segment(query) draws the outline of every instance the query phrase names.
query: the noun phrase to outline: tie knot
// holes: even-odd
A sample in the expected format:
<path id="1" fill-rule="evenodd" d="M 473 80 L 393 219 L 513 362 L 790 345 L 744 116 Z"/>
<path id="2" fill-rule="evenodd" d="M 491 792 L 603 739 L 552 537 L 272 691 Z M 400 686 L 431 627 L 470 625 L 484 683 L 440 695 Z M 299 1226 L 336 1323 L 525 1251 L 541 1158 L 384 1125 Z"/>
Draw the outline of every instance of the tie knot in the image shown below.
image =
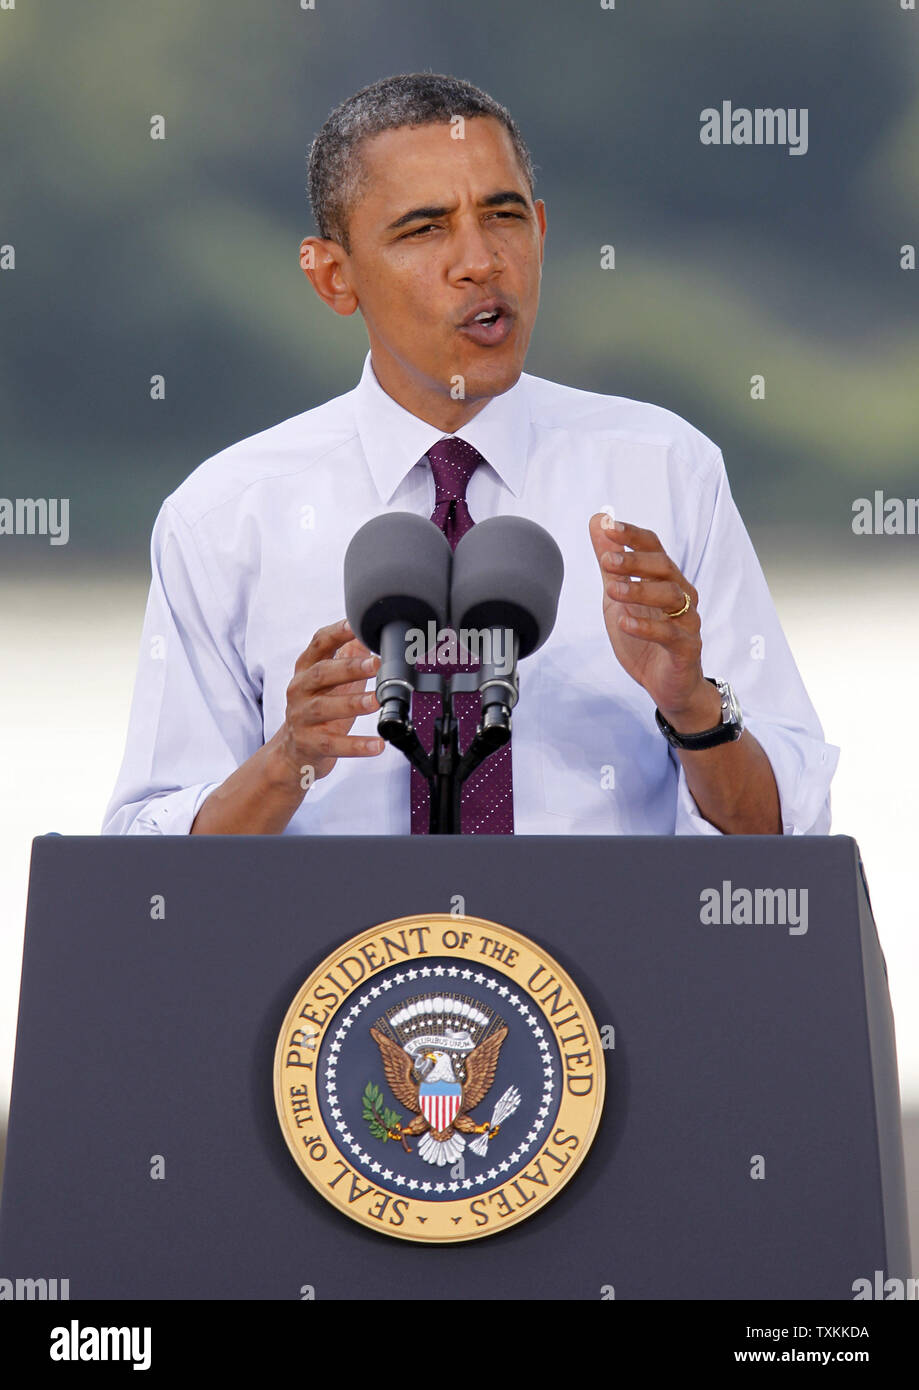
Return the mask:
<path id="1" fill-rule="evenodd" d="M 483 461 L 482 455 L 463 439 L 452 436 L 440 440 L 429 449 L 427 456 L 430 462 L 435 484 L 435 506 L 452 501 L 465 501 L 467 485 L 479 463 Z"/>

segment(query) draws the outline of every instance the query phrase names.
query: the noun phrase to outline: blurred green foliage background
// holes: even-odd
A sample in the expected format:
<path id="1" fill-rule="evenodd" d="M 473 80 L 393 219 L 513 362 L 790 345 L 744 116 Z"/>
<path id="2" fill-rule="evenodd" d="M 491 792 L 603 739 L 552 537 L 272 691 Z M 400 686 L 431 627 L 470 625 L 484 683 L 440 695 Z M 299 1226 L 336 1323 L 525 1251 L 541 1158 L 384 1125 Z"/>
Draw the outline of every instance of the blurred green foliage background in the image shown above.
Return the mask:
<path id="1" fill-rule="evenodd" d="M 681 413 L 722 446 L 735 493 L 748 524 L 804 526 L 803 535 L 851 546 L 851 501 L 878 486 L 900 496 L 917 494 L 916 429 L 919 394 L 919 273 L 900 270 L 900 245 L 919 242 L 919 15 L 894 0 L 769 0 L 654 0 L 553 4 L 529 0 L 318 0 L 311 11 L 290 0 L 21 0 L 0 18 L 0 244 L 15 245 L 16 269 L 0 274 L 0 495 L 71 497 L 71 545 L 57 549 L 6 540 L 0 564 L 60 570 L 80 561 L 145 568 L 150 527 L 161 500 L 206 456 L 354 385 L 367 346 L 361 319 L 337 319 L 315 297 L 296 262 L 299 239 L 313 230 L 305 189 L 307 148 L 328 110 L 360 86 L 394 72 L 430 69 L 469 78 L 510 108 L 530 145 L 549 222 L 543 302 L 526 370 L 585 388 L 653 401 Z M 809 153 L 798 157 L 779 147 L 702 147 L 699 112 L 726 99 L 737 105 L 809 108 Z M 151 115 L 166 117 L 167 140 L 150 141 Z M 166 376 L 166 401 L 149 400 L 153 374 Z M 752 374 L 766 376 L 766 400 L 750 401 Z M 616 246 L 616 270 L 601 269 L 601 246 Z"/>

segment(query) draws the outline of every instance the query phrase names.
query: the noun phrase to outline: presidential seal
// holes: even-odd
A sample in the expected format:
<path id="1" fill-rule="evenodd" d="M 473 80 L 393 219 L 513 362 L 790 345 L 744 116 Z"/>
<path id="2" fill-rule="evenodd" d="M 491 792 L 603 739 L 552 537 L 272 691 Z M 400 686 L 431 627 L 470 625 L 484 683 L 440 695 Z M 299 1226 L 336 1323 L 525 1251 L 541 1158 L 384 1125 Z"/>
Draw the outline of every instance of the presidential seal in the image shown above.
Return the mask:
<path id="1" fill-rule="evenodd" d="M 274 1093 L 281 1128 L 294 1160 L 315 1188 L 348 1216 L 384 1234 L 420 1242 L 462 1242 L 497 1233 L 536 1213 L 572 1178 L 587 1153 L 599 1123 L 605 1087 L 604 1057 L 596 1024 L 574 982 L 540 946 L 506 927 L 478 918 L 428 914 L 384 923 L 351 939 L 323 961 L 298 992 L 287 1013 L 274 1056 Z"/>

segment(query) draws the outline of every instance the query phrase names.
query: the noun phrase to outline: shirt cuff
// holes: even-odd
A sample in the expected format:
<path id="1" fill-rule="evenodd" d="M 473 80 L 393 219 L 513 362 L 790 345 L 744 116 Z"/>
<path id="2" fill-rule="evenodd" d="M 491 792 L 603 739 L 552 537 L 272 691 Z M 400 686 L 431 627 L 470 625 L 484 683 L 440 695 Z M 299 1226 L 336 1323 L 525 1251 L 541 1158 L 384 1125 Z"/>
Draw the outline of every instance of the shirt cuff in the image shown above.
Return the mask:
<path id="1" fill-rule="evenodd" d="M 137 814 L 125 833 L 135 834 L 188 835 L 198 812 L 211 793 L 221 784 L 216 782 L 195 785 L 151 798 Z"/>
<path id="2" fill-rule="evenodd" d="M 783 835 L 829 834 L 831 821 L 830 784 L 839 760 L 840 748 L 800 732 L 787 730 L 756 717 L 745 718 L 745 725 L 761 745 L 771 765 L 779 794 Z M 683 767 L 674 751 L 679 771 L 675 825 L 675 834 L 717 835 L 723 833 L 703 817 L 689 789 Z"/>

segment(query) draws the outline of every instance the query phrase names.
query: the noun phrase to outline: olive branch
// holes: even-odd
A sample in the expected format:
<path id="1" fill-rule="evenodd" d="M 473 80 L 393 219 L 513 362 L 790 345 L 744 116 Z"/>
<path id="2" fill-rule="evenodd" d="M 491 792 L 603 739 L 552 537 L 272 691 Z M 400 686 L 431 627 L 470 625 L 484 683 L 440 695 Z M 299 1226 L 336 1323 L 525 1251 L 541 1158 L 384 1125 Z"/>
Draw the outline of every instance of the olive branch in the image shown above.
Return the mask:
<path id="1" fill-rule="evenodd" d="M 362 1096 L 362 1118 L 367 1122 L 372 1136 L 386 1143 L 392 1136 L 391 1131 L 401 1125 L 401 1115 L 383 1104 L 383 1094 L 380 1087 L 372 1082 L 368 1082 Z"/>

